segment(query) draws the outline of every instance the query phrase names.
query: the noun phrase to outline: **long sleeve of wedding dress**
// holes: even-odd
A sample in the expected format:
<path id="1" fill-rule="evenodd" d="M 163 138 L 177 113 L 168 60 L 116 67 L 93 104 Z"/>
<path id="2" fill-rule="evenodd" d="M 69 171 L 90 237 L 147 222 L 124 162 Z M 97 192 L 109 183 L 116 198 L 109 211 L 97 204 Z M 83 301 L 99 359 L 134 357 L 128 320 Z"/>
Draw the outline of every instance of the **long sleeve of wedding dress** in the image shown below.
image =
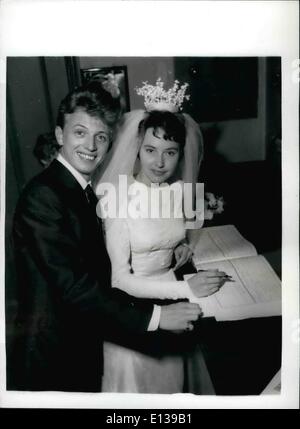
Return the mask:
<path id="1" fill-rule="evenodd" d="M 173 271 L 169 267 L 172 259 L 174 247 L 174 236 L 178 235 L 176 226 L 169 222 L 161 223 L 160 221 L 147 223 L 145 220 L 134 220 L 130 223 L 127 219 L 117 219 L 109 223 L 106 229 L 106 243 L 112 266 L 112 286 L 121 289 L 134 296 L 142 298 L 173 299 L 191 298 L 193 295 L 187 282 L 183 281 L 177 281 Z"/>

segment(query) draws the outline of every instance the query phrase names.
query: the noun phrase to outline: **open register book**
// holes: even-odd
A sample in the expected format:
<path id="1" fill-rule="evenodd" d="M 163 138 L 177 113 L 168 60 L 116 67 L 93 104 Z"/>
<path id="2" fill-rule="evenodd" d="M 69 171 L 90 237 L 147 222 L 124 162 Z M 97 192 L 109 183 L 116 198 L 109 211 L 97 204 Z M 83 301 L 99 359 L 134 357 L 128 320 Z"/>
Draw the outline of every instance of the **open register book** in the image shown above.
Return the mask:
<path id="1" fill-rule="evenodd" d="M 264 257 L 258 254 L 254 246 L 241 235 L 233 225 L 220 226 L 204 228 L 193 232 L 191 243 L 194 247 L 194 264 L 198 270 L 205 270 L 218 269 L 231 276 L 234 282 L 226 282 L 218 292 L 208 297 L 196 299 L 203 311 L 205 317 L 214 317 L 218 320 L 236 320 L 255 317 L 275 316 L 281 314 L 281 282 L 277 275 Z"/>

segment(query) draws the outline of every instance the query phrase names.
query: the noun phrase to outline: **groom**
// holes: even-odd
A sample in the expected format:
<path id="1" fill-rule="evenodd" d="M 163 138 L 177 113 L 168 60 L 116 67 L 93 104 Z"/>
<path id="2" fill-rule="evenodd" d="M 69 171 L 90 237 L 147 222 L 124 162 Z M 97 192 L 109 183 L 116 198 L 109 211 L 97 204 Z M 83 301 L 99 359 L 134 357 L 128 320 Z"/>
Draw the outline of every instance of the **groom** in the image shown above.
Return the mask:
<path id="1" fill-rule="evenodd" d="M 133 336 L 148 331 L 186 329 L 191 322 L 198 319 L 201 310 L 197 305 L 183 302 L 159 307 L 149 302 L 136 299 L 119 290 L 110 287 L 110 263 L 105 247 L 101 226 L 95 211 L 95 197 L 89 184 L 91 175 L 98 164 L 103 160 L 109 147 L 113 114 L 117 104 L 106 91 L 91 92 L 85 88 L 79 88 L 65 98 L 60 105 L 56 130 L 56 138 L 61 147 L 59 157 L 47 168 L 27 185 L 18 203 L 14 219 L 13 237 L 15 252 L 16 270 L 18 277 L 18 311 L 12 349 L 7 355 L 8 390 L 12 390 L 100 392 L 103 360 L 102 342 L 104 337 L 109 337 L 109 333 L 118 332 Z"/>

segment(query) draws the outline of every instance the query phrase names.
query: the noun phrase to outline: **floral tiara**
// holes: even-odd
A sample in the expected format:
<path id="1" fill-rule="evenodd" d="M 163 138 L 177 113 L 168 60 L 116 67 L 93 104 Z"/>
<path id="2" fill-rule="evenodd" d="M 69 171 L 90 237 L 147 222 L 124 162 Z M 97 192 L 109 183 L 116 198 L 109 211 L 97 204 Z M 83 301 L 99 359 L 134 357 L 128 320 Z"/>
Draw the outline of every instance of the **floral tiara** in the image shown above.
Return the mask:
<path id="1" fill-rule="evenodd" d="M 188 86 L 188 83 L 184 83 L 180 87 L 178 79 L 174 81 L 174 85 L 167 92 L 164 88 L 164 82 L 159 78 L 158 78 L 155 86 L 147 83 L 149 82 L 143 82 L 143 86 L 140 88 L 135 88 L 138 95 L 144 96 L 144 104 L 147 111 L 158 110 L 167 110 L 171 112 L 177 112 L 182 109 L 181 105 L 182 105 L 185 99 L 187 100 L 191 99 L 189 95 L 185 95 L 186 90 Z"/>

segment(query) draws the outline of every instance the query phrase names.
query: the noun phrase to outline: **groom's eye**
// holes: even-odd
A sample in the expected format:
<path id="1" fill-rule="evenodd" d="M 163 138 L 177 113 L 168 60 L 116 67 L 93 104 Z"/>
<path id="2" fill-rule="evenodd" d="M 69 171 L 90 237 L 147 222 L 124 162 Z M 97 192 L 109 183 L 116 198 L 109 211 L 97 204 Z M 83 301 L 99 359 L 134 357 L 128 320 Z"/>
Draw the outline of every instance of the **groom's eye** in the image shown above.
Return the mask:
<path id="1" fill-rule="evenodd" d="M 103 133 L 96 136 L 96 141 L 100 143 L 104 143 L 103 144 L 108 142 L 109 140 L 108 136 L 106 135 L 108 134 Z"/>
<path id="2" fill-rule="evenodd" d="M 75 135 L 78 137 L 83 137 L 85 134 L 86 133 L 82 130 L 75 130 Z"/>

